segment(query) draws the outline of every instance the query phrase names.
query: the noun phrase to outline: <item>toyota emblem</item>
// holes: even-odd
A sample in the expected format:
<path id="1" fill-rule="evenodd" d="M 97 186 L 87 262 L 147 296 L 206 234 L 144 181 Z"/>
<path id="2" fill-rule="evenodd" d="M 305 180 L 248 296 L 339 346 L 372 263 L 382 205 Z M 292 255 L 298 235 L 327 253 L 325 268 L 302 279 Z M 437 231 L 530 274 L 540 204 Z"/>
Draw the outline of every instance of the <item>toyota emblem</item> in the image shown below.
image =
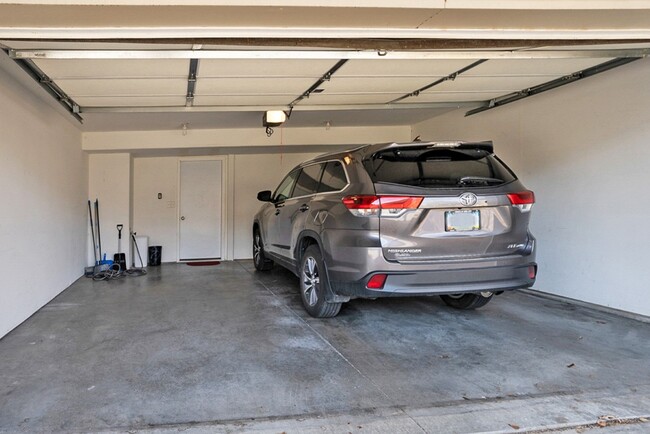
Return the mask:
<path id="1" fill-rule="evenodd" d="M 478 199 L 476 195 L 475 194 L 470 192 L 466 192 L 466 193 L 461 194 L 459 198 L 460 202 L 463 206 L 472 206 L 476 204 Z"/>

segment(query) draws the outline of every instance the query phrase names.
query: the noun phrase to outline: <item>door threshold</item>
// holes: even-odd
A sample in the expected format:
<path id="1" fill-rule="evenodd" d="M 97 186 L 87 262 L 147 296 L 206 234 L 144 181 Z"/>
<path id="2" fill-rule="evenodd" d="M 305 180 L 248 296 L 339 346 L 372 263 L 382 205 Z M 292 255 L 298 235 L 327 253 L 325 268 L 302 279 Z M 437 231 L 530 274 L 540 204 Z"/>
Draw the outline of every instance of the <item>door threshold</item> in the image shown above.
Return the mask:
<path id="1" fill-rule="evenodd" d="M 208 258 L 188 259 L 180 259 L 176 262 L 179 263 L 187 263 L 198 262 L 217 261 L 223 261 L 223 259 L 219 257 L 215 257 L 217 258 Z"/>

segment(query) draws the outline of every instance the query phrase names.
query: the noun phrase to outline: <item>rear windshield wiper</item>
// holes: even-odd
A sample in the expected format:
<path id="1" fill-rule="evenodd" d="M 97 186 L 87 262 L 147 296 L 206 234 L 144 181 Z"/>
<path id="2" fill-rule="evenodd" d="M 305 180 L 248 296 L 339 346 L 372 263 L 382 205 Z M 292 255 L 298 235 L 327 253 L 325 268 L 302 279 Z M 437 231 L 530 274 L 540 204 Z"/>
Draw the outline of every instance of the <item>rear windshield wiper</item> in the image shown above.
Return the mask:
<path id="1" fill-rule="evenodd" d="M 462 185 L 467 184 L 499 184 L 504 182 L 504 180 L 497 178 L 486 177 L 474 176 L 465 176 L 459 179 L 458 183 Z"/>
<path id="2" fill-rule="evenodd" d="M 446 178 L 432 178 L 423 177 L 419 178 L 415 178 L 411 181 L 404 183 L 406 184 L 416 186 L 428 186 L 443 185 L 452 186 L 454 185 L 454 181 L 450 179 Z"/>

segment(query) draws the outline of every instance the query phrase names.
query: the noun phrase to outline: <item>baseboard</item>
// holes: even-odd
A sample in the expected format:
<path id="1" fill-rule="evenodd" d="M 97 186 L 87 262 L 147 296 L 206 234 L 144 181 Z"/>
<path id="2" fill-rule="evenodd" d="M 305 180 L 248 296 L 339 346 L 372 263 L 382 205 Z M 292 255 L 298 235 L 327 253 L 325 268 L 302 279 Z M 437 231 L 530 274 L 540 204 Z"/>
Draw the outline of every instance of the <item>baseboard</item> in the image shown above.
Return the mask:
<path id="1" fill-rule="evenodd" d="M 543 291 L 531 289 L 520 289 L 519 291 L 529 295 L 560 301 L 599 311 L 627 318 L 646 323 L 650 323 L 650 316 L 647 316 L 609 307 L 583 301 L 571 298 L 549 293 Z"/>

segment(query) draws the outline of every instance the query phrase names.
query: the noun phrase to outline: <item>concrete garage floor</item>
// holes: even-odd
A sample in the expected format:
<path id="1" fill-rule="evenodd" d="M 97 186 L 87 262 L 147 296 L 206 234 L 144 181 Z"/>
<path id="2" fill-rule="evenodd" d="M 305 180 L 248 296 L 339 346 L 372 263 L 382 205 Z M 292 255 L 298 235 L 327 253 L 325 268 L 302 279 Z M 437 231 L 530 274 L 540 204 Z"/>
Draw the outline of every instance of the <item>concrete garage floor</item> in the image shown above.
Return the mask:
<path id="1" fill-rule="evenodd" d="M 249 260 L 204 267 L 170 264 L 149 269 L 148 276 L 98 283 L 84 277 L 0 341 L 0 432 L 148 431 L 157 433 L 186 432 L 389 432 L 393 433 L 517 431 L 552 432 L 650 432 L 650 324 L 518 292 L 503 295 L 476 312 L 453 311 L 436 298 L 352 301 L 337 318 L 322 321 L 308 317 L 300 305 L 295 276 L 277 267 L 269 274 L 255 273 Z M 600 420 L 609 427 L 602 431 L 595 423 L 604 415 L 617 420 Z"/>

